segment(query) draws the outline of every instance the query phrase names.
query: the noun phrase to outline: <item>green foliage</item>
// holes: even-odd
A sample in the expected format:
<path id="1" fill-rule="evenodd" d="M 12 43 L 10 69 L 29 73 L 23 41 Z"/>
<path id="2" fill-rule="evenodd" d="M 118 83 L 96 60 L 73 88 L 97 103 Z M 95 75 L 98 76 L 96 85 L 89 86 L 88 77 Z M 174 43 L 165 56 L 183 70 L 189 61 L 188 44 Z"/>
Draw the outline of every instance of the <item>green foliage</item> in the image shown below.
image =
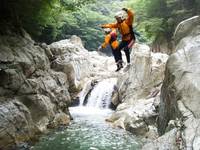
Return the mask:
<path id="1" fill-rule="evenodd" d="M 103 42 L 104 38 L 104 34 L 99 26 L 100 24 L 104 24 L 110 22 L 114 22 L 114 13 L 118 10 L 121 5 L 118 4 L 122 3 L 120 1 L 116 1 L 111 4 L 111 2 L 107 0 L 103 0 L 101 1 L 96 1 L 96 2 L 92 4 L 88 4 L 84 6 L 78 10 L 72 13 L 68 14 L 68 18 L 66 18 L 65 23 L 61 30 L 61 34 L 56 38 L 58 39 L 67 38 L 74 34 L 75 34 L 81 37 L 85 44 L 85 47 L 90 50 L 96 50 L 99 45 Z"/>
<path id="2" fill-rule="evenodd" d="M 4 18 L 3 19 L 11 22 L 16 25 L 24 27 L 36 40 L 41 41 L 48 42 L 48 43 L 53 41 L 56 40 L 57 36 L 60 35 L 61 31 L 60 29 L 65 25 L 67 19 L 66 18 L 67 14 L 69 14 L 80 9 L 82 5 L 83 6 L 89 3 L 95 1 L 93 0 L 19 0 L 15 1 L 11 0 L 1 0 L 0 3 L 0 9 L 2 13 L 1 14 L 2 17 L 0 19 Z"/>
<path id="3" fill-rule="evenodd" d="M 151 43 L 157 40 L 161 37 L 170 40 L 177 24 L 184 19 L 200 13 L 200 0 L 103 0 L 99 1 L 95 0 L 19 0 L 15 1 L 11 0 L 1 0 L 0 5 L 1 15 L 0 19 L 1 23 L 2 19 L 12 21 L 15 25 L 24 27 L 32 36 L 37 41 L 51 43 L 51 42 L 69 37 L 74 34 L 80 36 L 84 41 L 86 49 L 95 50 L 103 41 L 104 36 L 102 30 L 99 25 L 111 22 L 115 22 L 114 15 L 117 11 L 124 7 L 132 8 L 135 12 L 136 16 L 134 25 L 141 35 Z"/>
<path id="4" fill-rule="evenodd" d="M 145 21 L 141 22 L 140 27 L 141 28 L 139 28 L 145 38 L 145 39 L 149 39 L 149 41 L 155 41 L 158 36 L 160 36 L 160 33 L 164 31 L 164 29 L 162 25 L 163 21 L 163 19 L 159 18 L 151 18 Z"/>
<path id="5" fill-rule="evenodd" d="M 16 1 L 10 0 L 2 0 L 0 3 L 0 10 L 5 9 L 5 14 L 11 14 L 5 17 L 9 20 L 13 20 L 14 24 L 17 24 L 22 27 L 26 29 L 36 41 L 50 43 L 54 41 L 59 40 L 64 38 L 68 38 L 72 35 L 75 34 L 81 37 L 85 41 L 85 46 L 89 49 L 95 50 L 103 41 L 104 36 L 102 30 L 98 25 L 114 21 L 113 12 L 116 12 L 120 6 L 121 0 L 117 0 L 113 1 L 107 0 L 98 1 L 94 0 L 20 0 Z"/>
<path id="6" fill-rule="evenodd" d="M 141 32 L 144 37 L 148 39 L 149 43 L 151 43 L 157 40 L 159 40 L 159 37 L 167 39 L 167 41 L 170 41 L 176 26 L 179 22 L 183 20 L 199 13 L 200 11 L 200 1 L 198 0 L 127 0 L 126 5 L 128 7 L 129 7 L 133 8 L 136 12 L 136 22 L 138 30 Z"/>

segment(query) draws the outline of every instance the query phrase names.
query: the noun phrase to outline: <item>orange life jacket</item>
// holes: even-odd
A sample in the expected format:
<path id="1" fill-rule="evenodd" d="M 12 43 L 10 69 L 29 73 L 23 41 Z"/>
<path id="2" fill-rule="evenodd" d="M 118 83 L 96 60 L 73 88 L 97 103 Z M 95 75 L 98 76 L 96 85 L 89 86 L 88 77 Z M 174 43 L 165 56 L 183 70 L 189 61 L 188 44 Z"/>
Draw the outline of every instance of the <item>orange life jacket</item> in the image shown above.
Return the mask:
<path id="1" fill-rule="evenodd" d="M 112 32 L 106 35 L 105 37 L 104 44 L 103 42 L 102 46 L 104 49 L 109 43 L 113 49 L 116 49 L 117 48 L 119 44 L 117 40 L 117 35 L 116 30 L 112 30 Z"/>

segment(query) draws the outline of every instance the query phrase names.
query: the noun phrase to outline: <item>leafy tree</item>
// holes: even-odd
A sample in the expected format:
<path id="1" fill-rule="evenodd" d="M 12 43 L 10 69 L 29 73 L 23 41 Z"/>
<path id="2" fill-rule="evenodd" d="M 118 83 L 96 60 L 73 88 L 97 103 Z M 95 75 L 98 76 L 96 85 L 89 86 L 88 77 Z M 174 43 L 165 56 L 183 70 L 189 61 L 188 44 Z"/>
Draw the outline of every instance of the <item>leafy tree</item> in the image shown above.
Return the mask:
<path id="1" fill-rule="evenodd" d="M 184 19 L 200 13 L 200 0 L 103 0 L 99 1 L 95 0 L 16 0 L 18 1 L 10 0 L 0 0 L 0 25 L 13 24 L 18 29 L 21 27 L 25 28 L 32 36 L 37 41 L 50 43 L 54 41 L 70 37 L 71 35 L 75 34 L 79 36 L 83 39 L 87 49 L 94 50 L 102 43 L 104 35 L 101 28 L 99 28 L 99 24 L 101 24 L 115 21 L 114 17 L 114 13 L 124 7 L 132 8 L 136 14 L 135 25 L 138 31 L 142 33 L 143 38 L 147 39 L 149 44 L 157 42 L 160 43 L 160 39 L 166 39 L 169 43 L 177 24 Z M 4 28 L 0 28 L 0 33 L 4 33 Z"/>
<path id="2" fill-rule="evenodd" d="M 200 4 L 199 0 L 127 0 L 126 5 L 126 6 L 130 6 L 132 8 L 136 11 L 136 20 L 138 27 L 138 28 L 143 35 L 145 37 L 148 39 L 149 43 L 152 43 L 160 40 L 164 38 L 169 42 L 170 42 L 175 28 L 179 22 L 183 20 L 199 13 L 200 11 Z"/>
<path id="3" fill-rule="evenodd" d="M 16 0 L 18 1 L 10 0 L 1 0 L 0 3 L 1 18 L 0 21 L 4 23 L 0 25 L 2 26 L 4 24 L 9 22 L 14 25 L 18 27 L 24 27 L 36 40 L 53 41 L 56 39 L 57 35 L 59 35 L 60 31 L 59 29 L 64 25 L 65 15 L 66 14 L 70 13 L 73 11 L 80 9 L 80 7 L 94 0 Z"/>

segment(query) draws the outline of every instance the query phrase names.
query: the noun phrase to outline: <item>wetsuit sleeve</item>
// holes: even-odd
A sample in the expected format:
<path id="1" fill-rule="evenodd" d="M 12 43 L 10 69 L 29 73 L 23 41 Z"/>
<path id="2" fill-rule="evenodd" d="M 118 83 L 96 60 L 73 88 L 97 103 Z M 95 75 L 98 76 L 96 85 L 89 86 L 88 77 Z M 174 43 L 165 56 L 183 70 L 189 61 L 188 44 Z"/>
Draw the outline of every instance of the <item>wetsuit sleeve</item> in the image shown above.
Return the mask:
<path id="1" fill-rule="evenodd" d="M 127 10 L 128 18 L 124 21 L 126 21 L 126 24 L 131 25 L 133 24 L 135 13 L 133 11 L 129 10 Z"/>
<path id="2" fill-rule="evenodd" d="M 112 36 L 109 35 L 105 36 L 105 39 L 103 45 L 102 43 L 102 48 L 106 48 L 107 44 L 108 45 L 111 38 L 111 37 Z"/>
<path id="3" fill-rule="evenodd" d="M 112 23 L 110 24 L 106 24 L 100 26 L 103 28 L 118 28 L 117 23 Z"/>

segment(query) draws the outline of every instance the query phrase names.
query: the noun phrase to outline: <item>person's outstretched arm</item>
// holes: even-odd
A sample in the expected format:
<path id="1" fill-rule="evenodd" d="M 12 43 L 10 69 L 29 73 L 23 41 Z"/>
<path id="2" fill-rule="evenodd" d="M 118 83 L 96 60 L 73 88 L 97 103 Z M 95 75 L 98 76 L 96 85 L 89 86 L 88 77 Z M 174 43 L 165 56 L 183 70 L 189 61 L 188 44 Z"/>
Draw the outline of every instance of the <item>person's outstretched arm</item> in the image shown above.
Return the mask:
<path id="1" fill-rule="evenodd" d="M 112 23 L 110 24 L 106 24 L 100 26 L 103 28 L 118 28 L 117 23 Z"/>
<path id="2" fill-rule="evenodd" d="M 128 15 L 128 18 L 125 20 L 128 25 L 132 25 L 134 20 L 134 16 L 135 16 L 134 12 L 129 9 L 125 8 L 121 9 L 125 11 L 126 11 Z"/>

